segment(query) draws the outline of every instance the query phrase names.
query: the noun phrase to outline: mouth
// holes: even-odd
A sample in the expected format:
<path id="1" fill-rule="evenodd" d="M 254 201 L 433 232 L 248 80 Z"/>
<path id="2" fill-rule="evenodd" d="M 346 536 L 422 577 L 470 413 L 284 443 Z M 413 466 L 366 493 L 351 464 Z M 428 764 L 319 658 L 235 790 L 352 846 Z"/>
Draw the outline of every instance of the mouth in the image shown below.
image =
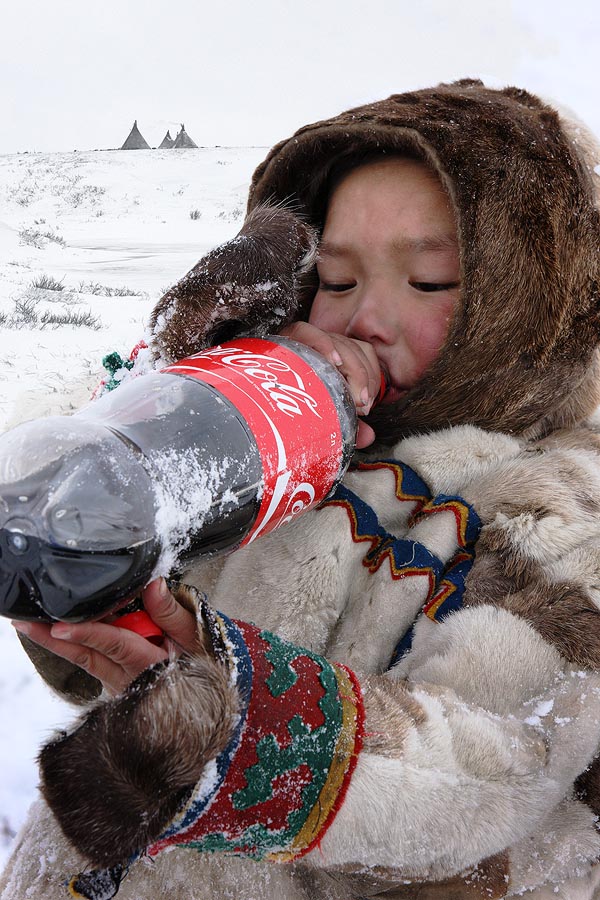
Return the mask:
<path id="1" fill-rule="evenodd" d="M 393 385 L 389 385 L 386 390 L 384 395 L 380 401 L 380 405 L 386 405 L 394 403 L 403 398 L 408 393 L 409 389 L 402 387 L 397 387 Z"/>
<path id="2" fill-rule="evenodd" d="M 409 388 L 404 386 L 394 384 L 387 368 L 384 364 L 380 362 L 381 376 L 381 387 L 379 395 L 374 405 L 387 405 L 396 402 L 408 393 Z"/>

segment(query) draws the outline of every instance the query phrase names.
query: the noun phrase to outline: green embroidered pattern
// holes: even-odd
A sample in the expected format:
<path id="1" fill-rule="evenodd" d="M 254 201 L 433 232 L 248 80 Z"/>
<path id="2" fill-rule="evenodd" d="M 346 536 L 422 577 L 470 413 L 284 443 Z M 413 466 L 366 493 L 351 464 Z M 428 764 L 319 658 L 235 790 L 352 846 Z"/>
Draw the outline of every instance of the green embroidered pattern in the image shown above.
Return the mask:
<path id="1" fill-rule="evenodd" d="M 291 662 L 298 657 L 298 648 L 273 634 L 269 634 L 269 642 L 272 648 L 264 654 L 273 667 L 273 672 L 266 681 L 268 687 L 273 697 L 279 697 L 289 689 L 297 682 L 298 676 L 291 666 Z M 261 636 L 265 636 L 266 632 L 263 632 Z"/>
<path id="2" fill-rule="evenodd" d="M 111 391 L 119 386 L 120 380 L 116 378 L 116 374 L 123 369 L 130 370 L 134 367 L 134 360 L 126 359 L 122 358 L 116 350 L 103 357 L 102 364 L 110 376 L 106 381 L 104 387 L 104 391 Z"/>

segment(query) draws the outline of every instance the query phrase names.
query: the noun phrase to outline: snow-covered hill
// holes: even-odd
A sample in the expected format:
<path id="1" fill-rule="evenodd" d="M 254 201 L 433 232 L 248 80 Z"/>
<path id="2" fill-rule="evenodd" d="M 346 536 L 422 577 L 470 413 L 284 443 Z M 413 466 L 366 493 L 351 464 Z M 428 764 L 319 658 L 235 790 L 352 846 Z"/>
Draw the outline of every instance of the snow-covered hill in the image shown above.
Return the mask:
<path id="1" fill-rule="evenodd" d="M 164 289 L 184 274 L 208 248 L 234 235 L 242 220 L 247 188 L 253 169 L 265 155 L 264 148 L 210 148 L 193 150 L 0 155 L 0 432 L 12 422 L 56 407 L 64 385 L 101 371 L 101 357 L 113 349 L 126 355 L 142 335 L 149 312 Z M 25 656 L 8 622 L 0 618 L 0 866 L 35 793 L 37 774 L 34 760 L 40 743 L 73 715 L 70 709 L 46 689 Z"/>

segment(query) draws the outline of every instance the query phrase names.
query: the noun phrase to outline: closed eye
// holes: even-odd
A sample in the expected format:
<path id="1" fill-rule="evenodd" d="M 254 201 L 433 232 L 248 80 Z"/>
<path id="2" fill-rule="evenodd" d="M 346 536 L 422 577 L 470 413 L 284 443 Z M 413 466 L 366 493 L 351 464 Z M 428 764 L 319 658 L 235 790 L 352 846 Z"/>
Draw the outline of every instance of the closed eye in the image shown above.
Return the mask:
<path id="1" fill-rule="evenodd" d="M 325 283 L 321 282 L 319 286 L 319 290 L 329 292 L 338 293 L 342 293 L 346 291 L 350 290 L 356 285 L 352 283 Z"/>
<path id="2" fill-rule="evenodd" d="M 445 291 L 453 289 L 459 286 L 459 282 L 443 283 L 414 282 L 410 282 L 410 286 L 421 292 L 428 293 Z"/>

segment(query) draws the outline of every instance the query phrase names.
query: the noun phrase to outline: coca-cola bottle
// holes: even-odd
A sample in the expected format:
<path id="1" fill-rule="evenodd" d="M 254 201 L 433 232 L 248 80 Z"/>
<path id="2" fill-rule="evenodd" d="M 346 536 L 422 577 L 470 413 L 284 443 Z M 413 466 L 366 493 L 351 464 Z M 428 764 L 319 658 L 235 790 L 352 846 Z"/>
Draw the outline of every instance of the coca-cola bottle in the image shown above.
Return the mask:
<path id="1" fill-rule="evenodd" d="M 0 437 L 0 614 L 17 619 L 78 621 L 101 617 L 122 606 L 157 574 L 172 573 L 194 556 L 230 550 L 251 542 L 322 501 L 343 477 L 354 448 L 357 414 L 343 377 L 318 352 L 288 339 L 273 337 L 266 339 L 245 338 L 204 351 L 159 371 L 128 380 L 72 416 L 41 419 L 21 425 Z"/>

